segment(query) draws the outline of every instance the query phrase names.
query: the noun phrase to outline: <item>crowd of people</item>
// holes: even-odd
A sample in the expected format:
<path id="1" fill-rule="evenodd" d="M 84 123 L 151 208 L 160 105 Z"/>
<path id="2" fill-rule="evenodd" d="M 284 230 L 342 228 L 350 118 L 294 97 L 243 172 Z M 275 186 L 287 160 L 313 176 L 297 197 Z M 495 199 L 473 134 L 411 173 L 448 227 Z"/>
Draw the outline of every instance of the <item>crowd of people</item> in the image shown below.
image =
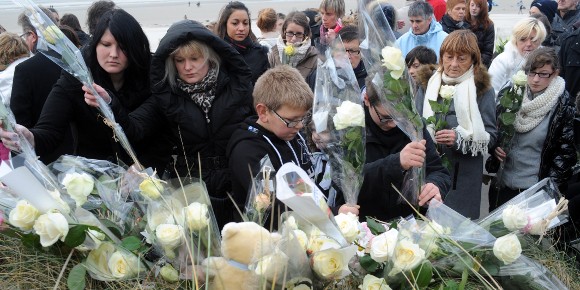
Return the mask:
<path id="1" fill-rule="evenodd" d="M 576 122 L 580 67 L 580 15 L 577 11 L 579 0 L 533 0 L 529 16 L 515 23 L 509 40 L 501 53 L 495 54 L 495 25 L 489 17 L 490 0 L 409 0 L 399 9 L 383 0 L 378 4 L 391 28 L 393 42 L 401 49 L 408 70 L 418 112 L 426 119 L 435 115 L 431 102 L 444 102 L 440 92 L 443 86 L 454 86 L 454 91 L 448 113 L 444 115 L 446 128 L 425 127 L 424 140 L 413 141 L 398 127 L 368 76 L 361 50 L 356 14 L 345 17 L 345 0 L 322 0 L 318 8 L 284 14 L 272 8 L 260 10 L 257 16 L 260 38 L 252 32 L 250 10 L 243 2 L 233 1 L 224 6 L 211 30 L 195 20 L 182 20 L 172 24 L 153 53 L 142 27 L 134 17 L 108 0 L 95 1 L 87 12 L 88 33 L 84 32 L 76 16 L 47 9 L 43 10 L 81 51 L 94 79 L 98 96 L 36 49 L 40 34 L 23 13 L 18 20 L 23 33 L 5 32 L 0 33 L 0 90 L 4 104 L 11 108 L 19 124 L 16 129 L 32 143 L 42 162 L 49 163 L 65 153 L 129 164 L 131 160 L 114 138 L 113 133 L 100 117 L 96 98 L 101 97 L 108 103 L 144 165 L 167 177 L 197 177 L 201 169 L 219 225 L 240 219 L 228 192 L 239 207 L 245 203 L 252 178 L 264 156 L 269 156 L 275 171 L 284 163 L 292 162 L 300 166 L 315 180 L 321 180 L 319 149 L 324 137 L 310 126 L 318 62 L 325 59 L 325 49 L 337 38 L 341 39 L 362 92 L 367 132 L 364 178 L 358 205 L 341 205 L 342 199 L 336 198 L 335 210 L 386 220 L 414 213 L 410 207 L 401 204 L 390 184 L 400 185 L 411 168 L 426 167 L 426 183 L 418 193 L 418 204 L 426 208 L 430 199 L 440 200 L 466 217 L 477 219 L 483 215 L 480 211 L 484 169 L 499 168 L 490 190 L 490 209 L 497 207 L 544 178 L 551 177 L 570 200 L 572 218 L 580 214 L 575 201 L 573 169 L 577 161 L 577 143 L 580 127 Z M 525 73 L 526 81 L 521 108 L 515 115 L 515 133 L 509 148 L 499 143 L 506 133 L 499 124 L 506 94 L 515 85 L 510 79 L 520 71 Z M 19 151 L 17 133 L 0 130 L 1 143 L 0 158 L 9 159 L 9 150 Z M 327 194 L 331 185 L 320 185 Z M 287 47 L 293 47 L 291 55 L 285 52 Z"/>

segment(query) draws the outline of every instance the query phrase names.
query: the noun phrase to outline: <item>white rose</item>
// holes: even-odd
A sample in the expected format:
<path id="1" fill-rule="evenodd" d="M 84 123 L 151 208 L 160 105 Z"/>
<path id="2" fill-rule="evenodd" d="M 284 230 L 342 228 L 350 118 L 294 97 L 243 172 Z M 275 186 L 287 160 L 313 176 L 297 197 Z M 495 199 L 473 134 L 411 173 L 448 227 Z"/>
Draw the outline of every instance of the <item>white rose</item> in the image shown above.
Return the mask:
<path id="1" fill-rule="evenodd" d="M 357 216 L 350 212 L 346 214 L 341 213 L 336 216 L 335 219 L 339 228 L 344 236 L 348 243 L 353 243 L 360 233 L 360 224 Z"/>
<path id="2" fill-rule="evenodd" d="M 286 290 L 312 290 L 312 281 L 309 279 L 305 277 L 297 277 L 290 279 L 286 284 Z"/>
<path id="3" fill-rule="evenodd" d="M 153 200 L 157 199 L 161 196 L 161 192 L 163 189 L 162 181 L 153 177 L 148 177 L 141 182 L 139 186 L 139 189 L 142 195 L 148 198 Z"/>
<path id="4" fill-rule="evenodd" d="M 34 224 L 34 229 L 36 234 L 40 236 L 40 242 L 43 247 L 48 247 L 56 243 L 59 239 L 63 241 L 68 233 L 69 229 L 68 223 L 65 217 L 59 212 L 49 212 L 38 217 Z"/>
<path id="5" fill-rule="evenodd" d="M 276 278 L 280 278 L 283 277 L 284 272 L 287 267 L 289 257 L 282 252 L 276 250 L 271 254 L 267 255 L 261 258 L 255 266 L 253 270 L 258 275 L 265 277 L 267 280 L 272 281 Z"/>
<path id="6" fill-rule="evenodd" d="M 290 229 L 294 230 L 298 229 L 298 226 L 294 217 L 293 216 L 289 216 L 284 223 L 286 224 L 284 225 Z"/>
<path id="7" fill-rule="evenodd" d="M 10 211 L 9 216 L 9 223 L 16 227 L 17 227 L 24 231 L 31 230 L 33 226 L 35 221 L 41 213 L 37 209 L 25 200 L 21 200 L 16 204 L 15 208 Z"/>
<path id="8" fill-rule="evenodd" d="M 393 47 L 388 46 L 383 48 L 381 52 L 383 60 L 383 66 L 387 67 L 391 71 L 390 74 L 393 79 L 399 79 L 402 75 L 404 71 L 405 67 L 405 63 L 404 58 L 400 49 Z"/>
<path id="9" fill-rule="evenodd" d="M 137 272 L 139 262 L 137 258 L 131 254 L 127 254 L 120 251 L 115 251 L 109 258 L 108 262 L 108 266 L 109 270 L 114 277 L 118 279 L 123 279 L 132 278 Z"/>
<path id="10" fill-rule="evenodd" d="M 380 263 L 384 262 L 390 259 L 393 255 L 395 247 L 397 242 L 398 234 L 398 230 L 393 228 L 388 231 L 377 236 L 372 240 L 370 252 L 371 258 L 377 262 Z"/>
<path id="11" fill-rule="evenodd" d="M 295 229 L 297 230 L 293 230 L 294 233 L 300 245 L 305 252 L 307 249 L 308 242 L 308 238 L 306 234 L 303 231 L 299 230 Z"/>
<path id="12" fill-rule="evenodd" d="M 270 196 L 269 194 L 260 193 L 255 196 L 255 207 L 257 211 L 264 211 L 269 207 L 271 203 Z"/>
<path id="13" fill-rule="evenodd" d="M 515 234 L 509 234 L 499 238 L 494 242 L 493 251 L 494 255 L 506 265 L 510 264 L 519 258 L 521 254 L 522 250 L 519 240 Z"/>
<path id="14" fill-rule="evenodd" d="M 329 249 L 314 254 L 312 260 L 312 267 L 315 273 L 317 273 L 321 278 L 328 279 L 333 279 L 337 278 L 342 275 L 343 270 L 348 269 L 348 263 L 345 263 L 342 254 L 339 250 L 333 249 Z"/>
<path id="15" fill-rule="evenodd" d="M 341 247 L 340 244 L 333 239 L 325 235 L 321 234 L 322 235 L 311 235 L 308 243 L 308 247 L 307 251 L 310 253 L 314 253 L 325 250 L 330 249 L 338 249 Z"/>
<path id="16" fill-rule="evenodd" d="M 209 224 L 208 205 L 197 202 L 194 202 L 185 208 L 185 216 L 187 225 L 190 231 L 199 231 L 206 228 Z"/>
<path id="17" fill-rule="evenodd" d="M 157 226 L 155 233 L 157 241 L 158 241 L 165 251 L 167 255 L 171 260 L 174 256 L 173 250 L 181 244 L 184 236 L 182 226 L 178 225 L 170 224 L 162 224 Z"/>
<path id="18" fill-rule="evenodd" d="M 527 76 L 525 72 L 521 70 L 516 73 L 516 74 L 512 76 L 512 80 L 515 85 L 523 87 L 526 86 L 527 82 Z"/>
<path id="19" fill-rule="evenodd" d="M 170 264 L 167 264 L 160 269 L 160 274 L 165 281 L 172 282 L 177 282 L 179 279 L 179 274 L 175 268 Z"/>
<path id="20" fill-rule="evenodd" d="M 439 94 L 442 98 L 447 100 L 452 99 L 455 94 L 456 90 L 456 88 L 455 86 L 447 85 L 443 85 L 440 87 Z"/>
<path id="21" fill-rule="evenodd" d="M 337 111 L 333 118 L 333 122 L 336 130 L 341 130 L 350 127 L 358 126 L 363 127 L 365 126 L 365 119 L 364 110 L 362 105 L 348 101 L 344 101 L 338 108 L 337 106 Z"/>
<path id="22" fill-rule="evenodd" d="M 82 206 L 87 200 L 87 198 L 93 190 L 94 186 L 94 182 L 93 178 L 89 175 L 85 173 L 80 173 L 75 172 L 67 174 L 66 175 L 61 182 L 66 189 L 68 194 L 75 200 L 77 207 Z"/>
<path id="23" fill-rule="evenodd" d="M 401 239 L 397 244 L 394 251 L 393 256 L 394 266 L 393 271 L 389 274 L 391 275 L 395 274 L 401 271 L 405 271 L 412 270 L 425 260 L 425 251 L 416 244 L 407 239 Z"/>
<path id="24" fill-rule="evenodd" d="M 372 275 L 368 274 L 364 276 L 363 283 L 359 288 L 359 289 L 364 290 L 392 290 L 386 282 L 384 278 L 380 278 L 380 279 Z"/>
<path id="25" fill-rule="evenodd" d="M 509 205 L 502 211 L 502 220 L 506 228 L 511 231 L 515 231 L 523 229 L 528 223 L 528 218 L 524 210 L 519 207 L 515 205 Z"/>
<path id="26" fill-rule="evenodd" d="M 70 212 L 70 208 L 68 204 L 62 200 L 60 193 L 58 190 L 52 190 L 54 191 L 49 191 L 49 193 L 53 198 L 61 207 L 64 213 L 69 214 Z"/>

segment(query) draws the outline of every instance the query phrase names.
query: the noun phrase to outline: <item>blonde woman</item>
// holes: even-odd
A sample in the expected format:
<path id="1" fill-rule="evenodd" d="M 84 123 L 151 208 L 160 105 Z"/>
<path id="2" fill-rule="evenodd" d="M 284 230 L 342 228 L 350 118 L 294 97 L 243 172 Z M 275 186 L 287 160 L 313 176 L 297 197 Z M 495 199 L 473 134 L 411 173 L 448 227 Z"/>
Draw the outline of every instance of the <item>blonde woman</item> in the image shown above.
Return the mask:
<path id="1" fill-rule="evenodd" d="M 7 32 L 0 34 L 0 92 L 2 95 L 4 104 L 9 105 L 12 87 L 12 83 L 15 67 L 20 63 L 29 58 L 29 51 L 27 46 L 23 39 L 18 35 L 13 33 Z"/>

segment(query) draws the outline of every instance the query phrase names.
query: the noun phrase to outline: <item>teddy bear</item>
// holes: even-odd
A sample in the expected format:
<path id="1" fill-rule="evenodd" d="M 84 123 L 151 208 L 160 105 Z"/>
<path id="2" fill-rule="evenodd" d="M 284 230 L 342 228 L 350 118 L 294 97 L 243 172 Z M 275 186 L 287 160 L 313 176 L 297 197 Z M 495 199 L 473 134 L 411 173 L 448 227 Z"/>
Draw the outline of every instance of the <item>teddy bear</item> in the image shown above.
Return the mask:
<path id="1" fill-rule="evenodd" d="M 222 257 L 209 257 L 203 261 L 203 266 L 210 276 L 209 289 L 216 290 L 243 290 L 258 289 L 260 281 L 259 277 L 252 269 L 252 265 L 258 258 L 266 255 L 270 252 L 274 250 L 276 244 L 281 238 L 279 234 L 270 232 L 261 226 L 253 222 L 246 222 L 234 223 L 232 222 L 225 225 L 222 230 L 222 236 L 221 249 Z"/>

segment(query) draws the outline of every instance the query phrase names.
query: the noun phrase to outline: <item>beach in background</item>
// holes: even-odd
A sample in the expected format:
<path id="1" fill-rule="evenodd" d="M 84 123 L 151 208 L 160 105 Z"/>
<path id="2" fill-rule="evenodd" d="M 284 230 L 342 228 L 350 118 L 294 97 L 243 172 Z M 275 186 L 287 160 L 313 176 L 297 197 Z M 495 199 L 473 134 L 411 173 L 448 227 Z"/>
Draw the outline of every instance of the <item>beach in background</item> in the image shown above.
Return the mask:
<path id="1" fill-rule="evenodd" d="M 141 23 L 150 41 L 152 50 L 156 49 L 159 41 L 172 23 L 185 18 L 199 21 L 203 23 L 217 20 L 220 9 L 230 1 L 220 0 L 191 1 L 125 0 L 117 0 L 117 5 L 130 13 Z M 509 36 L 514 23 L 528 14 L 527 9 L 520 14 L 515 0 L 495 0 L 498 6 L 494 6 L 490 15 L 495 24 L 497 38 L 505 39 Z M 248 0 L 243 1 L 250 10 L 253 21 L 253 31 L 258 35 L 259 31 L 254 23 L 260 9 L 267 8 L 272 8 L 279 12 L 287 14 L 295 10 L 304 10 L 308 8 L 317 8 L 319 1 L 315 0 L 295 0 L 291 1 L 275 0 Z M 61 0 L 53 1 L 42 0 L 35 3 L 47 6 L 53 5 L 58 11 L 61 16 L 66 13 L 71 13 L 77 16 L 86 33 L 86 12 L 92 1 L 65 1 Z M 22 34 L 21 28 L 17 25 L 17 19 L 22 9 L 9 0 L 0 0 L 0 24 L 9 31 Z M 356 10 L 357 0 L 346 0 L 346 15 Z M 396 7 L 404 6 L 405 0 L 394 0 L 390 2 Z M 523 1 L 525 7 L 529 7 L 531 0 Z M 199 2 L 199 6 L 195 5 Z"/>

